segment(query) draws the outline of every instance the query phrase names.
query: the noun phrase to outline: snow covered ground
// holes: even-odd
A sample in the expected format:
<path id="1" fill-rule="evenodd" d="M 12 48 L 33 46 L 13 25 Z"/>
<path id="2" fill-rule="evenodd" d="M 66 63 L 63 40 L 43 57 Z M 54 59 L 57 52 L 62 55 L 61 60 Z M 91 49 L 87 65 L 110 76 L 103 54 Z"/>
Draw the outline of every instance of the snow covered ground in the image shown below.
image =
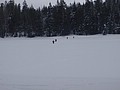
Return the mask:
<path id="1" fill-rule="evenodd" d="M 47 37 L 27 39 L 29 38 L 10 38 L 0 39 L 0 90 L 120 90 L 120 35 L 110 35 L 104 36 L 100 35 L 97 35 L 93 36 L 75 36 L 75 38 L 71 38 L 73 37 L 68 35 L 69 39 L 66 39 L 66 37 L 58 37 L 47 38 Z M 52 40 L 56 39 L 56 38 L 59 40 L 54 44 L 52 44 Z"/>

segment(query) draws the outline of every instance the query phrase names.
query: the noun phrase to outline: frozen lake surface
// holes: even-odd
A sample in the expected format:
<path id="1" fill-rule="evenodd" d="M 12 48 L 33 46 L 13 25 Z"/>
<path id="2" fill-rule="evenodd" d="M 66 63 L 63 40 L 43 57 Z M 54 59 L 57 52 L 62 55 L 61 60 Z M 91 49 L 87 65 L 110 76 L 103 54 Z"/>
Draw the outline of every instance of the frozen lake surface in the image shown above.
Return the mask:
<path id="1" fill-rule="evenodd" d="M 28 38 L 10 38 L 0 39 L 0 90 L 120 90 L 120 35 L 110 35 L 104 36 L 100 35 L 97 35 L 93 36 L 75 36 L 75 38 L 72 37 L 74 36 L 67 36 L 70 38 L 62 37 L 57 37 L 47 38 L 49 37 L 35 38 L 30 39 Z M 54 44 L 51 41 L 55 39 L 59 40 Z"/>

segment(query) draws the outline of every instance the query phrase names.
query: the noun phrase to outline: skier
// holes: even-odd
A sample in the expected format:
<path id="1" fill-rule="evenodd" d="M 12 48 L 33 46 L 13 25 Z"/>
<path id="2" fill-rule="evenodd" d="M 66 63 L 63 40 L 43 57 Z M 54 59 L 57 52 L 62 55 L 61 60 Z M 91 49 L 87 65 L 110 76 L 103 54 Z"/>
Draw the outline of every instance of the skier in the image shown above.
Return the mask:
<path id="1" fill-rule="evenodd" d="M 55 41 L 53 39 L 52 43 L 54 44 Z"/>
<path id="2" fill-rule="evenodd" d="M 55 42 L 57 42 L 57 39 L 55 39 Z"/>

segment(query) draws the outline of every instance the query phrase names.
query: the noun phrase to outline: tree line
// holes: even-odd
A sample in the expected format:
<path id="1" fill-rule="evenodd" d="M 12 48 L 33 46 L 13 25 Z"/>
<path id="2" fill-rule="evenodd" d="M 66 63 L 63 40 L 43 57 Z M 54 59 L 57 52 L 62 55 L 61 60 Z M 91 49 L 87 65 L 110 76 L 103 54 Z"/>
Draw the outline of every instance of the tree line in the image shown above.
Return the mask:
<path id="1" fill-rule="evenodd" d="M 78 2 L 79 3 L 74 2 L 69 5 L 68 6 L 64 0 L 58 0 L 56 1 L 56 5 L 52 5 L 50 2 L 48 6 L 45 6 L 42 8 L 35 9 L 32 5 L 29 8 L 26 1 L 24 0 L 23 4 L 17 4 L 13 1 L 15 0 L 11 0 L 9 1 L 4 1 L 6 2 L 0 4 L 0 37 L 4 38 L 5 37 L 26 37 L 45 36 L 49 36 L 47 37 L 56 36 L 60 36 L 73 34 L 76 35 L 87 35 L 104 34 L 102 35 L 111 34 L 120 34 L 120 1 L 118 0 L 107 0 L 103 2 L 102 0 L 93 0 L 95 1 L 90 0 L 86 0 L 86 2 L 82 4 Z"/>

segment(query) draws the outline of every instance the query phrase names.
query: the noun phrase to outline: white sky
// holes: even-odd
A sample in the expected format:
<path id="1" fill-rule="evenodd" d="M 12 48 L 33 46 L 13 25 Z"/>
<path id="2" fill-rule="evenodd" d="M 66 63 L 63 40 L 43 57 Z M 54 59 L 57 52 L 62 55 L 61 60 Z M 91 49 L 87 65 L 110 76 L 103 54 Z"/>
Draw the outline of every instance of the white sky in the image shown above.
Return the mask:
<path id="1" fill-rule="evenodd" d="M 44 7 L 42 6 L 46 5 L 46 7 L 49 3 L 50 1 L 52 4 L 56 4 L 57 0 L 26 0 L 28 5 L 32 5 L 31 4 L 36 8 L 40 6 L 40 7 Z M 72 3 L 75 1 L 78 2 L 82 3 L 86 0 L 64 0 L 67 4 Z M 15 0 L 16 3 L 21 3 L 21 5 L 24 0 Z M 6 1 L 4 0 L 0 0 L 0 3 Z M 8 1 L 10 0 L 6 0 Z"/>

